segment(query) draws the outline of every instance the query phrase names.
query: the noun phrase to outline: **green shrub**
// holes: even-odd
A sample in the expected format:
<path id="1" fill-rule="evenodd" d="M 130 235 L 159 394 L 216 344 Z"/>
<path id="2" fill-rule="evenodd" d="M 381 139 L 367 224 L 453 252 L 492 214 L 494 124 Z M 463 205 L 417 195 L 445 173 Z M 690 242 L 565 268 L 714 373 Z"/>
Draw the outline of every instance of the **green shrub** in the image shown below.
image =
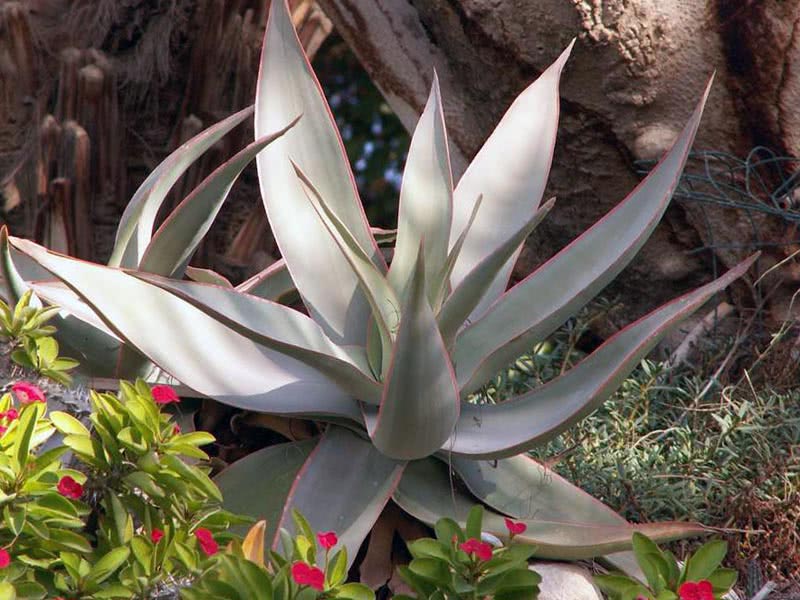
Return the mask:
<path id="1" fill-rule="evenodd" d="M 231 524 L 243 521 L 222 510 L 220 491 L 208 477 L 207 468 L 186 461 L 204 461 L 208 457 L 199 447 L 213 441 L 213 435 L 201 432 L 181 433 L 170 416 L 161 412 L 160 405 L 179 400 L 170 387 L 122 383 L 120 395 L 91 393 L 91 429 L 66 412 L 48 412 L 43 391 L 31 383 L 19 382 L 0 401 L 3 429 L 0 439 L 0 500 L 3 522 L 0 533 L 0 598 L 43 598 L 57 595 L 67 600 L 95 598 L 146 598 L 156 591 L 190 581 L 230 535 L 225 532 Z M 53 435 L 62 435 L 64 443 L 48 450 L 39 451 Z"/>
<path id="2" fill-rule="evenodd" d="M 611 600 L 697 600 L 719 600 L 730 591 L 737 579 L 737 572 L 720 566 L 727 552 L 727 544 L 719 540 L 712 540 L 703 545 L 680 565 L 672 553 L 662 550 L 647 537 L 637 532 L 633 537 L 633 547 L 636 560 L 646 579 L 647 584 L 622 574 L 599 575 L 595 577 L 595 581 Z"/>

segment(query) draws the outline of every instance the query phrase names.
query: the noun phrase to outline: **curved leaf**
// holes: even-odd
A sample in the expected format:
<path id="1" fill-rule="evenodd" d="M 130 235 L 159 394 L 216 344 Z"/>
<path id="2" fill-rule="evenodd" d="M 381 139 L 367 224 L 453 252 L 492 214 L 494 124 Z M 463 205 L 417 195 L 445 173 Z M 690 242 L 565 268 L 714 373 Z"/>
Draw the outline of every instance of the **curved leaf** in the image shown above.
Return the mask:
<path id="1" fill-rule="evenodd" d="M 319 188 L 320 194 L 330 202 L 332 210 L 352 234 L 363 251 L 385 272 L 385 263 L 370 232 L 341 140 L 326 101 L 295 32 L 285 0 L 272 1 L 264 40 L 256 96 L 255 132 L 258 137 L 281 126 L 301 112 L 304 116 L 293 130 L 264 150 L 257 158 L 262 197 L 275 238 L 300 293 L 310 312 L 334 342 L 345 344 L 365 344 L 368 308 L 354 273 L 308 203 L 290 161 L 294 160 Z"/>
<path id="2" fill-rule="evenodd" d="M 376 447 L 387 456 L 407 460 L 426 457 L 436 452 L 451 435 L 460 412 L 460 401 L 454 371 L 431 308 L 426 297 L 423 253 L 420 249 L 412 276 L 385 382 L 380 408 L 376 417 L 364 415 L 370 435 Z"/>
<path id="3" fill-rule="evenodd" d="M 140 270 L 175 278 L 183 278 L 186 266 L 200 243 L 210 228 L 236 180 L 247 165 L 262 149 L 285 133 L 298 122 L 298 117 L 287 126 L 250 144 L 216 169 L 193 190 L 173 211 L 160 227 L 147 247 L 139 265 Z"/>
<path id="4" fill-rule="evenodd" d="M 368 255 L 362 250 L 353 236 L 336 216 L 317 190 L 300 168 L 295 165 L 297 176 L 301 180 L 304 193 L 318 215 L 325 228 L 340 250 L 351 267 L 372 310 L 371 316 L 374 318 L 380 332 L 384 355 L 388 356 L 392 341 L 399 319 L 399 301 L 384 275 L 374 264 Z"/>
<path id="5" fill-rule="evenodd" d="M 405 463 L 384 457 L 369 441 L 344 428 L 330 425 L 298 474 L 287 499 L 279 526 L 290 531 L 295 530 L 291 510 L 296 509 L 305 517 L 315 531 L 335 531 L 342 546 L 346 547 L 350 565 L 355 560 L 360 546 L 385 506 L 395 489 L 404 469 Z M 276 535 L 274 545 L 279 541 Z"/>
<path id="6" fill-rule="evenodd" d="M 483 207 L 467 235 L 451 276 L 452 287 L 456 287 L 467 274 L 489 253 L 515 233 L 518 224 L 528 220 L 540 203 L 549 174 L 556 138 L 559 114 L 559 83 L 561 72 L 572 50 L 574 40 L 554 63 L 534 82 L 518 96 L 468 167 L 455 189 L 453 223 L 450 238 L 451 248 L 466 227 L 476 200 L 482 194 L 484 198 Z M 472 315 L 474 320 L 505 290 L 517 253 L 516 251 L 495 279 L 489 291 Z"/>
<path id="7" fill-rule="evenodd" d="M 12 238 L 11 242 L 64 282 L 90 306 L 112 331 L 168 373 L 201 394 L 235 406 L 279 414 L 298 415 L 328 415 L 346 417 L 360 422 L 362 418 L 356 403 L 321 374 L 293 359 L 253 342 L 171 293 L 120 270 L 92 264 L 55 254 L 29 241 Z"/>
<path id="8" fill-rule="evenodd" d="M 447 138 L 438 79 L 434 71 L 432 86 L 427 103 L 416 127 L 409 149 L 402 180 L 398 218 L 397 240 L 388 279 L 398 295 L 403 297 L 412 277 L 419 249 L 424 239 L 425 279 L 432 287 L 446 262 L 453 207 L 453 187 Z M 432 288 L 426 292 L 432 301 L 436 290 Z"/>
<path id="9" fill-rule="evenodd" d="M 214 477 L 214 481 L 222 493 L 224 501 L 224 508 L 234 513 L 247 515 L 266 522 L 265 538 L 270 540 L 276 535 L 285 502 L 299 471 L 318 442 L 317 438 L 316 439 L 274 445 L 258 450 L 231 464 Z"/>
<path id="10" fill-rule="evenodd" d="M 26 282 L 16 267 L 17 258 L 12 258 L 12 250 L 9 244 L 7 228 L 3 226 L 0 230 L 0 269 L 8 288 L 9 302 L 16 303 L 29 288 L 34 290 L 38 296 L 70 313 L 66 316 L 59 314 L 53 318 L 52 324 L 57 327 L 57 337 L 63 348 L 65 354 L 80 360 L 82 370 L 100 376 L 113 374 L 120 342 L 75 295 L 61 284 L 56 285 L 52 282 Z M 27 275 L 44 275 L 49 278 L 50 274 L 26 256 L 14 250 L 17 257 L 23 257 L 28 266 L 25 271 Z M 35 296 L 31 304 L 41 303 Z"/>
<path id="11" fill-rule="evenodd" d="M 464 393 L 476 389 L 502 367 L 552 332 L 611 281 L 626 266 L 648 239 L 664 213 L 678 181 L 699 124 L 709 87 L 703 96 L 683 131 L 663 159 L 628 197 L 582 235 L 496 301 L 482 317 L 464 330 L 457 340 L 454 361 L 457 366 L 458 379 Z M 488 213 L 485 202 L 481 214 Z"/>
<path id="12" fill-rule="evenodd" d="M 135 267 L 140 263 L 142 256 L 150 241 L 156 216 L 161 205 L 172 187 L 183 174 L 201 155 L 218 141 L 227 133 L 251 115 L 255 109 L 251 106 L 236 113 L 200 133 L 183 144 L 156 167 L 137 190 L 124 211 L 118 227 L 115 243 L 108 265 L 115 266 Z M 286 119 L 282 126 L 290 119 Z"/>
<path id="13" fill-rule="evenodd" d="M 297 291 L 285 261 L 281 258 L 249 279 L 236 286 L 236 290 L 250 294 L 269 300 L 277 302 L 283 296 L 293 291 Z"/>
<path id="14" fill-rule="evenodd" d="M 697 524 L 668 522 L 638 525 L 626 524 L 595 524 L 576 521 L 548 520 L 534 514 L 532 518 L 520 518 L 528 527 L 526 533 L 514 537 L 518 541 L 525 542 L 536 546 L 535 555 L 539 557 L 564 560 L 588 559 L 623 550 L 630 549 L 632 533 L 638 530 L 657 542 L 662 542 L 704 533 L 706 529 Z M 476 499 L 453 485 L 447 467 L 443 462 L 430 458 L 409 463 L 398 486 L 393 498 L 402 508 L 425 523 L 432 524 L 442 517 L 451 517 L 464 526 L 470 510 Z M 491 510 L 484 510 L 483 530 L 501 538 L 508 538 L 503 516 Z"/>
<path id="15" fill-rule="evenodd" d="M 459 456 L 448 456 L 447 460 L 458 474 L 472 494 L 495 510 L 516 519 L 542 519 L 552 521 L 574 521 L 610 525 L 627 524 L 626 520 L 612 509 L 527 455 L 517 455 L 509 458 L 493 461 L 475 460 Z"/>
<path id="16" fill-rule="evenodd" d="M 553 198 L 534 214 L 529 220 L 494 251 L 490 253 L 482 260 L 465 276 L 445 301 L 438 317 L 438 321 L 442 336 L 447 341 L 454 340 L 459 329 L 477 306 L 503 266 L 549 212 L 554 204 Z"/>
<path id="17" fill-rule="evenodd" d="M 186 269 L 186 277 L 194 281 L 201 283 L 207 283 L 229 288 L 234 288 L 233 284 L 224 276 L 214 271 L 209 269 L 187 266 Z"/>
<path id="18" fill-rule="evenodd" d="M 622 382 L 639 362 L 657 343 L 667 331 L 700 307 L 710 298 L 745 273 L 759 255 L 755 255 L 741 263 L 716 280 L 668 303 L 612 336 L 598 349 L 565 374 L 523 395 L 501 403 L 492 405 L 465 404 L 453 437 L 446 446 L 453 453 L 485 458 L 503 457 L 512 455 L 548 441 L 598 407 Z"/>
<path id="19" fill-rule="evenodd" d="M 368 375 L 370 371 L 364 350 L 351 347 L 349 353 L 334 344 L 327 338 L 319 325 L 304 314 L 279 304 L 227 288 L 212 285 L 176 280 L 133 271 L 133 275 L 174 294 L 245 337 L 283 354 L 294 358 L 326 375 L 346 391 L 360 400 L 376 404 L 380 402 L 381 386 Z"/>

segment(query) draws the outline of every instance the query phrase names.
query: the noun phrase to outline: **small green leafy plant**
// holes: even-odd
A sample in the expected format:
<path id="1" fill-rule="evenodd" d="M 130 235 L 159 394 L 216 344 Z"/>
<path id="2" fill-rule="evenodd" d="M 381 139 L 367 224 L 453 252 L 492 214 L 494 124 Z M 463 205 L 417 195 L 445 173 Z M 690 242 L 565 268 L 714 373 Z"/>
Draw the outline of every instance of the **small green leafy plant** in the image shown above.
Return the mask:
<path id="1" fill-rule="evenodd" d="M 206 561 L 218 552 L 219 543 L 233 537 L 225 532 L 231 524 L 244 521 L 221 509 L 221 496 L 202 463 L 188 464 L 185 460 L 202 461 L 208 457 L 199 447 L 215 440 L 210 434 L 199 432 L 183 433 L 159 406 L 180 401 L 170 387 L 121 383 L 120 395 L 91 393 L 90 428 L 67 412 L 47 412 L 45 393 L 32 383 L 18 382 L 0 400 L 0 505 L 3 509 L 0 530 L 0 599 L 60 597 L 64 600 L 107 598 L 149 598 L 160 589 L 179 588 L 204 571 Z M 56 432 L 63 436 L 63 444 L 41 450 Z"/>
<path id="2" fill-rule="evenodd" d="M 293 518 L 298 534 L 293 537 L 285 530 L 281 531 L 283 554 L 271 550 L 266 562 L 264 556 L 264 543 L 265 521 L 258 522 L 249 532 L 243 543 L 233 542 L 226 553 L 221 553 L 208 563 L 207 570 L 192 586 L 181 591 L 183 600 L 311 600 L 317 598 L 335 598 L 345 600 L 374 600 L 374 592 L 360 583 L 347 583 L 347 549 L 343 546 L 334 552 L 339 540 L 334 532 L 314 532 L 307 520 L 299 512 L 293 511 Z"/>
<path id="3" fill-rule="evenodd" d="M 633 534 L 633 548 L 637 562 L 646 579 L 646 584 L 622 574 L 597 575 L 595 581 L 611 600 L 719 600 L 730 591 L 737 579 L 736 570 L 720 567 L 727 552 L 727 543 L 721 540 L 713 540 L 706 543 L 690 556 L 681 566 L 671 552 L 660 549 L 655 543 L 644 535 L 638 532 Z"/>
<path id="4" fill-rule="evenodd" d="M 55 331 L 55 327 L 45 324 L 60 312 L 58 307 L 36 307 L 31 305 L 32 291 L 27 291 L 12 308 L 0 299 L 0 337 L 7 339 L 11 345 L 11 360 L 24 368 L 33 370 L 64 385 L 71 384 L 71 378 L 68 372 L 78 366 L 78 362 L 73 359 L 59 356 L 59 345 L 52 335 Z"/>
<path id="5" fill-rule="evenodd" d="M 450 518 L 442 518 L 435 525 L 436 538 L 424 538 L 411 542 L 408 546 L 413 558 L 409 565 L 399 567 L 400 575 L 416 593 L 418 599 L 441 600 L 491 598 L 499 600 L 534 600 L 538 596 L 541 577 L 528 568 L 528 559 L 535 553 L 535 546 L 514 543 L 514 536 L 525 531 L 525 524 L 506 519 L 509 538 L 508 544 L 494 546 L 490 543 L 482 540 L 482 525 L 483 509 L 479 505 L 470 510 L 465 530 Z M 399 595 L 394 597 L 401 600 L 411 597 Z"/>

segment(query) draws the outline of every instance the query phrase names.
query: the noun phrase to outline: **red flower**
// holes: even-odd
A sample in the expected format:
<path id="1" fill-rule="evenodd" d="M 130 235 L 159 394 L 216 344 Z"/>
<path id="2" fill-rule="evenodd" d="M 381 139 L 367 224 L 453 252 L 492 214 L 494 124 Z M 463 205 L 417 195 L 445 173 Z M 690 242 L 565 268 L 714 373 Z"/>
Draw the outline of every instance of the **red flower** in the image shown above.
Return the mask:
<path id="1" fill-rule="evenodd" d="M 317 539 L 319 543 L 325 550 L 329 550 L 334 547 L 338 543 L 338 539 L 336 534 L 332 531 L 328 532 L 323 532 L 317 533 Z"/>
<path id="2" fill-rule="evenodd" d="M 154 401 L 158 404 L 162 404 L 177 403 L 181 401 L 175 391 L 170 386 L 158 384 L 152 387 L 151 392 Z"/>
<path id="3" fill-rule="evenodd" d="M 72 478 L 71 476 L 64 476 L 58 481 L 57 488 L 58 492 L 63 496 L 77 500 L 83 495 L 83 486 Z"/>
<path id="4" fill-rule="evenodd" d="M 176 423 L 177 424 L 174 424 L 172 432 L 173 435 L 177 435 L 181 433 L 181 429 L 180 425 Z"/>
<path id="5" fill-rule="evenodd" d="M 305 586 L 309 586 L 319 591 L 323 591 L 325 575 L 319 568 L 313 567 L 303 562 L 294 562 L 291 568 L 291 574 L 293 579 L 298 585 Z"/>
<path id="6" fill-rule="evenodd" d="M 469 538 L 468 540 L 460 544 L 459 547 L 463 552 L 477 556 L 482 561 L 489 561 L 492 557 L 492 546 L 488 543 L 480 541 L 474 538 Z"/>
<path id="7" fill-rule="evenodd" d="M 157 528 L 153 528 L 151 532 L 150 536 L 152 543 L 156 544 L 162 539 L 164 535 L 163 531 Z"/>
<path id="8" fill-rule="evenodd" d="M 0 549 L 0 569 L 4 569 L 10 565 L 11 559 L 8 551 L 4 549 Z"/>
<path id="9" fill-rule="evenodd" d="M 12 390 L 22 404 L 29 404 L 35 402 L 45 402 L 46 400 L 43 391 L 38 387 L 28 382 L 21 381 L 12 385 Z"/>
<path id="10" fill-rule="evenodd" d="M 211 556 L 217 553 L 219 549 L 218 543 L 214 540 L 213 535 L 210 530 L 203 528 L 199 528 L 193 533 L 197 539 L 201 549 L 207 556 Z"/>
<path id="11" fill-rule="evenodd" d="M 505 521 L 505 525 L 509 532 L 512 537 L 516 535 L 524 533 L 527 529 L 527 525 L 522 522 L 516 522 L 506 517 Z"/>
<path id="12" fill-rule="evenodd" d="M 678 592 L 681 600 L 714 600 L 712 584 L 708 580 L 703 580 L 698 582 L 687 582 L 682 584 L 679 588 Z"/>
<path id="13" fill-rule="evenodd" d="M 4 435 L 6 433 L 7 429 L 8 428 L 4 426 L 0 426 L 0 436 Z"/>
<path id="14" fill-rule="evenodd" d="M 18 411 L 14 408 L 10 408 L 9 410 L 2 413 L 0 413 L 0 417 L 7 419 L 10 421 L 16 420 L 17 419 L 19 415 Z"/>

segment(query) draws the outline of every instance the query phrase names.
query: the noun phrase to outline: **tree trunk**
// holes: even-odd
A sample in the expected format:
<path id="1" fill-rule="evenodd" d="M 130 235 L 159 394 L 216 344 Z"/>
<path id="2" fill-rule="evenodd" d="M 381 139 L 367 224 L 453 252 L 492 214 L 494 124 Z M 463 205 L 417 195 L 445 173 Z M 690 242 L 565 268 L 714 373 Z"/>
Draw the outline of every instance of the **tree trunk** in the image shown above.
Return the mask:
<path id="1" fill-rule="evenodd" d="M 101 262 L 109 256 L 119 218 L 134 190 L 155 166 L 175 147 L 211 124 L 253 103 L 260 50 L 269 4 L 261 0 L 0 0 L 0 201 L 0 212 L 16 235 L 32 237 L 54 249 Z M 262 266 L 257 249 L 272 249 L 254 176 L 249 170 L 235 188 L 224 212 L 194 260 L 242 277 Z M 214 166 L 244 146 L 253 133 L 239 128 L 204 155 L 176 186 L 171 202 L 180 201 Z M 294 21 L 307 52 L 313 55 L 332 29 L 330 22 L 312 0 L 289 0 Z"/>
<path id="2" fill-rule="evenodd" d="M 745 157 L 754 146 L 767 145 L 779 154 L 800 155 L 800 53 L 795 32 L 800 15 L 800 0 L 478 0 L 319 0 L 322 6 L 409 130 L 425 103 L 434 67 L 440 79 L 456 175 L 474 155 L 516 95 L 559 55 L 575 35 L 578 40 L 561 81 L 562 113 L 548 193 L 559 198 L 555 209 L 533 236 L 517 267 L 517 275 L 524 274 L 578 235 L 631 191 L 639 179 L 636 161 L 657 159 L 669 146 L 689 116 L 714 70 L 717 75 L 694 149 Z M 723 270 L 758 248 L 763 250 L 762 270 L 794 252 L 796 214 L 791 213 L 792 196 L 776 189 L 796 164 L 786 161 L 773 170 L 773 162 L 744 171 L 741 161 L 732 164 L 740 170 L 730 173 L 730 159 L 699 152 L 686 168 L 696 181 L 690 198 L 679 195 L 651 240 L 610 291 L 621 294 L 631 317 L 710 278 L 712 270 Z M 773 296 L 778 318 L 798 283 L 796 270 L 785 268 L 780 272 L 785 289 Z M 745 193 L 745 173 L 760 177 L 764 184 Z M 714 188 L 706 174 L 706 160 L 716 170 Z"/>

